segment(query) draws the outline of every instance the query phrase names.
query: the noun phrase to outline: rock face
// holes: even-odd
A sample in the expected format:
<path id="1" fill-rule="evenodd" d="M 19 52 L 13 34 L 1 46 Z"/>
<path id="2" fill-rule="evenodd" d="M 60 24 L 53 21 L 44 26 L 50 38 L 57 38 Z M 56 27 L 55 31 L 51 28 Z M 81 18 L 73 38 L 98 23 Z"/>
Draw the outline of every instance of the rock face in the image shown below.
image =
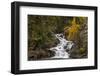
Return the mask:
<path id="1" fill-rule="evenodd" d="M 38 60 L 42 59 L 49 58 L 53 56 L 54 56 L 55 52 L 47 50 L 37 50 L 33 51 L 33 50 L 29 52 L 29 55 L 28 60 Z"/>
<path id="2" fill-rule="evenodd" d="M 35 60 L 46 59 L 54 56 L 55 54 L 55 52 L 48 49 L 51 47 L 52 47 L 56 46 L 59 42 L 56 38 L 55 41 L 50 43 L 46 43 L 44 47 L 40 48 L 37 48 L 37 46 L 30 48 L 29 47 L 28 56 L 28 60 Z M 36 47 L 36 48 L 35 49 L 35 47 Z"/>

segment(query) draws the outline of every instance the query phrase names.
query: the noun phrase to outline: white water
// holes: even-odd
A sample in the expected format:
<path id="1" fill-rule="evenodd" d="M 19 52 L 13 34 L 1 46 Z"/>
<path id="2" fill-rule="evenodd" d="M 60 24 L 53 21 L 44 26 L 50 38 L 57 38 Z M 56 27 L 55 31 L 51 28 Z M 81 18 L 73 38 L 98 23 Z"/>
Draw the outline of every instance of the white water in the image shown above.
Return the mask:
<path id="1" fill-rule="evenodd" d="M 66 50 L 70 50 L 72 48 L 73 44 L 73 42 L 71 41 L 66 40 L 63 34 L 55 34 L 55 37 L 61 42 L 58 44 L 56 45 L 58 46 L 50 48 L 50 50 L 55 52 L 55 56 L 51 58 L 69 58 L 69 55 L 66 51 Z"/>

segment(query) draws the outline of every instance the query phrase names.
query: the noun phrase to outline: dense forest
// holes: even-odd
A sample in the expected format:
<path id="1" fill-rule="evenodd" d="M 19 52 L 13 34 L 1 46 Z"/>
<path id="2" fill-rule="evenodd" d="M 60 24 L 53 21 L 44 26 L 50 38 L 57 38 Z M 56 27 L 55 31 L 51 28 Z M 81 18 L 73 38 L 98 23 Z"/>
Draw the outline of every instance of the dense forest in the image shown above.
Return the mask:
<path id="1" fill-rule="evenodd" d="M 71 59 L 72 58 L 87 58 L 88 49 L 87 45 L 88 43 L 87 39 L 88 35 L 88 24 L 87 26 L 88 18 L 86 17 L 78 17 L 62 16 L 51 16 L 35 15 L 30 15 L 26 16 L 28 17 L 28 60 L 33 60 L 49 58 L 54 56 L 55 54 L 55 52 L 48 49 L 55 46 L 59 43 L 59 40 L 55 38 L 54 34 L 63 33 L 67 41 L 68 40 L 73 41 L 74 44 L 72 48 L 70 49 L 72 50 L 67 51 L 69 54 Z"/>

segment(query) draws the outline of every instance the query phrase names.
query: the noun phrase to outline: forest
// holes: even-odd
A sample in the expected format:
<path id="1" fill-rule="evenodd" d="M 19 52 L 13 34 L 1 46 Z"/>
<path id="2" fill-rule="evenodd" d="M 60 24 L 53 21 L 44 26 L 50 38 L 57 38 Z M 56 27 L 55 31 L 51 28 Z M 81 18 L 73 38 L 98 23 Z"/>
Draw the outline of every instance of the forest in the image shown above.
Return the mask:
<path id="1" fill-rule="evenodd" d="M 88 19 L 87 17 L 75 16 L 55 16 L 39 15 L 29 15 L 27 16 L 28 20 L 28 60 L 39 60 L 48 58 L 48 59 L 54 56 L 55 56 L 55 52 L 49 49 L 52 47 L 56 47 L 55 46 L 60 43 L 58 39 L 53 35 L 58 34 L 62 33 L 64 36 L 66 40 L 71 41 L 72 41 L 74 45 L 72 47 L 70 50 L 64 50 L 69 54 L 69 58 L 72 59 L 87 58 L 88 56 Z"/>

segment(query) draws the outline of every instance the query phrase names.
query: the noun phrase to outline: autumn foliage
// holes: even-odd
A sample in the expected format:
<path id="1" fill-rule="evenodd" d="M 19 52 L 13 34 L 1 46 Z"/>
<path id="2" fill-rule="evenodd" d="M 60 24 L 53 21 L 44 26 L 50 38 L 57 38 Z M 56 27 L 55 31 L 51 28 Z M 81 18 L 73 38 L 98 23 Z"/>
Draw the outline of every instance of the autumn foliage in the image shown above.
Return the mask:
<path id="1" fill-rule="evenodd" d="M 54 34 L 61 33 L 63 33 L 65 36 L 67 40 L 73 41 L 75 45 L 73 47 L 69 52 L 70 54 L 70 58 L 82 58 L 87 57 L 87 36 L 88 38 L 87 33 L 87 21 L 88 21 L 87 17 L 71 17 L 67 16 L 69 17 L 61 16 L 50 16 L 34 15 L 28 15 L 28 43 L 28 60 L 34 60 L 48 58 L 54 56 L 55 53 L 49 50 L 49 48 L 54 46 L 58 44 L 56 43 L 60 43 L 59 42 L 54 36 Z"/>

